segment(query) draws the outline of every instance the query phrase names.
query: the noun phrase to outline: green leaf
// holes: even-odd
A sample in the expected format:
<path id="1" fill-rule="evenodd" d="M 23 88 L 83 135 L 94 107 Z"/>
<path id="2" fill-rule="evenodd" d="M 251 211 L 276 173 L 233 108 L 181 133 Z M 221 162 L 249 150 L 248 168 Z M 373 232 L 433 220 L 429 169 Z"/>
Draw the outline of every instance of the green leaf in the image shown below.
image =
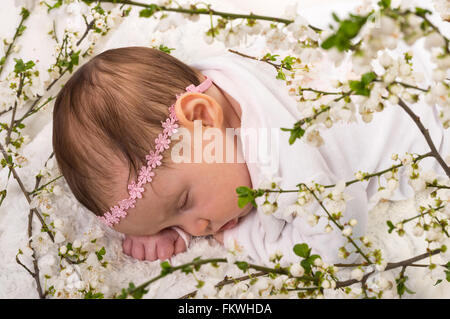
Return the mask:
<path id="1" fill-rule="evenodd" d="M 296 244 L 293 249 L 294 253 L 299 256 L 304 258 L 308 258 L 310 254 L 311 249 L 310 249 L 306 243 L 301 243 L 303 244 Z"/>
<path id="2" fill-rule="evenodd" d="M 58 8 L 63 4 L 63 0 L 59 0 L 52 6 L 48 5 L 44 0 L 44 4 L 46 4 L 48 8 L 48 12 L 49 12 L 53 9 Z"/>
<path id="3" fill-rule="evenodd" d="M 361 29 L 367 21 L 369 15 L 365 16 L 360 16 L 351 14 L 348 19 L 344 20 L 339 20 L 336 15 L 333 17 L 340 24 L 338 30 L 333 34 L 328 37 L 321 45 L 323 49 L 330 49 L 334 47 L 340 51 L 346 51 L 350 49 L 353 45 L 351 40 L 356 37 Z"/>
<path id="4" fill-rule="evenodd" d="M 98 251 L 96 253 L 97 257 L 99 261 L 101 261 L 106 252 L 105 247 L 103 247 Z"/>
<path id="5" fill-rule="evenodd" d="M 0 206 L 1 206 L 7 194 L 7 190 L 5 189 L 1 191 L 0 192 L 0 197 L 1 195 L 0 202 Z"/>
<path id="6" fill-rule="evenodd" d="M 337 40 L 337 35 L 332 35 L 326 39 L 322 44 L 322 48 L 327 50 L 335 46 L 336 46 Z"/>
<path id="7" fill-rule="evenodd" d="M 286 80 L 286 76 L 285 75 L 281 70 L 279 70 L 276 77 L 277 79 Z"/>
<path id="8" fill-rule="evenodd" d="M 170 269 L 171 267 L 170 263 L 168 261 L 164 261 L 160 263 L 161 268 L 164 269 Z"/>
<path id="9" fill-rule="evenodd" d="M 304 269 L 306 274 L 309 274 L 311 271 L 311 264 L 309 260 L 307 259 L 303 259 L 300 263 L 301 265 Z"/>
<path id="10" fill-rule="evenodd" d="M 14 59 L 16 62 L 14 69 L 14 71 L 16 74 L 24 72 L 29 69 L 31 69 L 34 65 L 35 67 L 35 63 L 32 61 L 31 60 L 25 63 L 24 63 L 22 59 L 18 59 L 14 58 Z"/>
<path id="11" fill-rule="evenodd" d="M 84 299 L 103 299 L 104 297 L 103 293 L 93 293 L 92 290 L 90 290 L 84 295 Z"/>
<path id="12" fill-rule="evenodd" d="M 143 17 L 148 18 L 152 16 L 153 14 L 159 10 L 159 7 L 155 4 L 150 4 L 148 8 L 144 9 L 139 12 L 139 17 Z"/>
<path id="13" fill-rule="evenodd" d="M 242 186 L 235 189 L 238 195 L 238 206 L 241 208 L 245 207 L 249 202 L 255 207 L 257 207 L 255 200 L 255 198 L 260 196 L 263 194 L 245 186 Z"/>
<path id="14" fill-rule="evenodd" d="M 415 8 L 415 13 L 420 16 L 425 16 L 427 14 L 431 14 L 432 12 L 430 10 L 418 7 Z"/>
<path id="15" fill-rule="evenodd" d="M 244 272 L 246 272 L 247 271 L 249 267 L 247 262 L 240 261 L 236 261 L 235 263 L 239 269 L 240 269 Z"/>
<path id="16" fill-rule="evenodd" d="M 332 12 L 332 16 L 335 21 L 339 23 L 341 20 L 340 19 L 335 12 Z"/>
<path id="17" fill-rule="evenodd" d="M 378 2 L 378 5 L 383 8 L 386 9 L 390 7 L 391 5 L 391 0 L 382 0 Z"/>
<path id="18" fill-rule="evenodd" d="M 377 77 L 375 73 L 373 72 L 370 72 L 366 73 L 362 76 L 361 81 L 364 85 L 366 85 L 374 81 Z"/>
<path id="19" fill-rule="evenodd" d="M 238 207 L 240 208 L 244 208 L 250 201 L 251 203 L 251 198 L 247 197 L 239 197 L 238 200 Z"/>
<path id="20" fill-rule="evenodd" d="M 172 51 L 176 49 L 174 48 L 168 48 L 168 47 L 161 44 L 158 48 L 160 51 L 170 54 L 171 52 Z"/>
<path id="21" fill-rule="evenodd" d="M 434 285 L 435 286 L 436 286 L 442 282 L 444 280 L 440 279 L 439 280 L 438 279 Z"/>
<path id="22" fill-rule="evenodd" d="M 23 6 L 20 14 L 24 20 L 28 18 L 30 14 L 30 12 L 24 7 Z"/>
<path id="23" fill-rule="evenodd" d="M 392 222 L 392 221 L 389 220 L 386 222 L 388 227 L 389 227 L 388 233 L 391 233 L 395 228 L 395 227 Z"/>
<path id="24" fill-rule="evenodd" d="M 289 131 L 291 132 L 289 140 L 289 144 L 291 145 L 298 139 L 302 138 L 305 132 L 305 130 L 300 126 L 296 126 L 292 129 L 285 128 L 281 128 L 282 131 Z"/>

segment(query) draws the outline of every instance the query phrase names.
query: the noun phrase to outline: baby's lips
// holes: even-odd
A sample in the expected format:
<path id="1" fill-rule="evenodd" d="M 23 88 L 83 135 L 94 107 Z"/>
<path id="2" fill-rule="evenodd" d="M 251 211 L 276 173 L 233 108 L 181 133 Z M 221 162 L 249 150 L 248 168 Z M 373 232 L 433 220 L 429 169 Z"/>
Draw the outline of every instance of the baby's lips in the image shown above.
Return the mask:
<path id="1" fill-rule="evenodd" d="M 225 230 L 230 229 L 236 226 L 238 222 L 238 219 L 240 218 L 236 218 L 228 222 L 219 229 L 218 232 L 221 232 Z"/>

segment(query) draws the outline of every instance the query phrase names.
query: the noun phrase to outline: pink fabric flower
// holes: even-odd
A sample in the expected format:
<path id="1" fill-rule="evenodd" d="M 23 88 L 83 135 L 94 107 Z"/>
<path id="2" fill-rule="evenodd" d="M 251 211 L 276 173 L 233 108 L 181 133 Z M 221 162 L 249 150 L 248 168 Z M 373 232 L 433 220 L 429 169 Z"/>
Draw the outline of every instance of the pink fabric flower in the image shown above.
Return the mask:
<path id="1" fill-rule="evenodd" d="M 171 119 L 168 119 L 164 122 L 162 122 L 162 127 L 164 128 L 163 133 L 169 135 L 167 136 L 172 136 L 173 133 L 175 133 L 177 128 L 178 128 L 178 124 L 175 123 L 175 120 Z"/>
<path id="2" fill-rule="evenodd" d="M 170 140 L 167 135 L 160 133 L 156 139 L 155 140 L 156 145 L 155 148 L 158 151 L 156 152 L 161 152 L 165 149 L 167 149 L 169 148 Z"/>
<path id="3" fill-rule="evenodd" d="M 144 190 L 144 188 L 138 185 L 133 181 L 128 187 L 130 198 L 134 199 L 137 198 L 142 198 L 142 193 Z"/>
<path id="4" fill-rule="evenodd" d="M 153 168 L 162 164 L 161 161 L 163 156 L 158 153 L 151 151 L 149 155 L 146 156 L 147 164 L 147 165 L 152 167 Z"/>
<path id="5" fill-rule="evenodd" d="M 139 183 L 145 184 L 146 183 L 151 182 L 153 177 L 155 174 L 156 173 L 152 172 L 152 167 L 150 166 L 143 166 L 140 171 L 138 181 L 139 179 Z"/>

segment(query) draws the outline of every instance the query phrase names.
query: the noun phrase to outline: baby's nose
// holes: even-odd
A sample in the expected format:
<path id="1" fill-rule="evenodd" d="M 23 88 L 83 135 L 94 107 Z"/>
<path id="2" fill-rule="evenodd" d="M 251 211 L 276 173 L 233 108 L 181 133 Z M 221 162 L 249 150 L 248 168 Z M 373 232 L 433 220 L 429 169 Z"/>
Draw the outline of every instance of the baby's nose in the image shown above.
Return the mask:
<path id="1" fill-rule="evenodd" d="M 209 229 L 210 221 L 206 219 L 195 219 L 187 224 L 184 228 L 188 232 L 193 236 L 204 236 L 209 234 L 207 233 L 211 231 L 210 227 Z"/>

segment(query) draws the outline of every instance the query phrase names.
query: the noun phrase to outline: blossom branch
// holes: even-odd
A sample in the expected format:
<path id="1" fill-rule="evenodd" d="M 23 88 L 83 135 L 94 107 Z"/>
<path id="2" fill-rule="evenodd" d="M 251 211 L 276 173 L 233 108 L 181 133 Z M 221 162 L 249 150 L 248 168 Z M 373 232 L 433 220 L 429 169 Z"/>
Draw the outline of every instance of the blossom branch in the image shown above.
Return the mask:
<path id="1" fill-rule="evenodd" d="M 309 188 L 306 184 L 302 183 L 300 185 L 304 186 L 314 197 L 325 212 L 330 220 L 340 229 L 338 230 L 342 230 L 345 228 L 339 223 L 338 223 L 336 219 L 331 215 L 327 209 L 323 204 L 323 203 L 316 195 L 314 191 Z M 348 240 L 354 247 L 361 256 L 366 260 L 368 264 L 372 264 L 372 262 L 368 257 L 367 255 L 363 253 L 359 246 L 355 243 L 351 236 L 346 236 Z"/>
<path id="2" fill-rule="evenodd" d="M 445 172 L 448 177 L 450 177 L 450 168 L 445 162 L 437 150 L 430 136 L 428 129 L 426 129 L 420 119 L 409 107 L 400 97 L 398 103 L 402 108 L 413 120 L 424 136 L 429 147 L 430 147 L 432 156 L 436 159 Z"/>
<path id="3" fill-rule="evenodd" d="M 0 74 L 2 73 L 4 66 L 6 63 L 6 61 L 9 56 L 11 52 L 11 50 L 17 38 L 22 35 L 24 31 L 26 28 L 23 24 L 25 20 L 29 17 L 30 14 L 28 10 L 24 8 L 22 8 L 22 10 L 20 14 L 22 17 L 18 27 L 17 27 L 13 38 L 7 49 L 5 56 L 0 59 Z"/>
<path id="4" fill-rule="evenodd" d="M 211 9 L 209 5 L 207 9 L 186 9 L 181 7 L 177 8 L 170 8 L 163 6 L 159 6 L 155 4 L 149 4 L 132 1 L 124 0 L 97 0 L 97 2 L 104 3 L 109 3 L 131 5 L 139 7 L 147 8 L 151 8 L 155 12 L 160 11 L 175 12 L 189 14 L 198 14 L 218 16 L 225 18 L 235 19 L 239 18 L 270 21 L 282 23 L 287 25 L 293 22 L 292 20 L 285 19 L 274 17 L 251 14 L 237 14 L 218 11 Z M 319 28 L 313 27 L 313 29 L 320 30 Z"/>
<path id="5" fill-rule="evenodd" d="M 145 288 L 155 282 L 176 271 L 180 270 L 187 273 L 192 272 L 192 268 L 198 269 L 205 264 L 229 263 L 226 258 L 203 259 L 197 258 L 191 262 L 176 266 L 171 266 L 167 262 L 161 263 L 162 270 L 160 274 L 136 287 L 132 283 L 128 289 L 122 289 L 122 295 L 116 295 L 116 298 L 125 298 L 129 296 L 132 296 L 136 298 L 142 298 L 143 295 L 148 292 Z M 268 274 L 281 274 L 293 278 L 309 281 L 315 278 L 308 276 L 303 276 L 297 277 L 292 275 L 288 267 L 284 268 L 272 268 L 248 263 L 244 261 L 237 261 L 233 264 L 237 264 L 240 269 L 244 269 L 239 264 L 245 264 L 245 269 L 250 269 L 260 270 L 260 272 L 255 274 L 251 274 L 247 276 L 236 278 L 236 280 L 247 280 L 256 275 L 261 276 Z M 400 267 L 406 267 L 411 266 L 416 262 L 425 258 L 430 257 L 439 253 L 443 250 L 440 249 L 436 249 L 399 262 L 389 262 L 383 271 L 391 270 Z M 365 274 L 362 279 L 352 279 L 344 281 L 336 281 L 336 285 L 334 289 L 337 289 L 352 285 L 356 283 L 364 283 L 374 272 L 373 270 L 372 272 Z M 230 283 L 234 282 L 234 279 L 229 280 L 225 279 L 216 285 L 216 289 Z M 194 291 L 181 297 L 182 299 L 191 297 L 195 295 L 196 291 Z M 320 287 L 303 287 L 310 290 L 323 289 Z M 336 266 L 345 267 L 354 265 L 336 264 Z"/>
<path id="6" fill-rule="evenodd" d="M 233 284 L 237 282 L 241 282 L 249 279 L 253 279 L 258 277 L 267 275 L 267 273 L 265 272 L 256 272 L 245 276 L 243 276 L 236 278 L 232 278 L 228 279 L 227 275 L 226 278 L 218 283 L 213 287 L 217 288 L 220 288 L 224 286 L 229 284 Z M 185 299 L 192 298 L 196 296 L 197 290 L 196 290 L 179 298 L 180 299 Z"/>
<path id="7" fill-rule="evenodd" d="M 399 262 L 388 263 L 384 271 L 386 271 L 400 267 L 407 267 L 413 264 L 417 261 L 427 258 L 440 253 L 442 249 L 436 249 L 431 251 Z M 338 282 L 336 284 L 336 288 L 339 288 L 351 285 L 362 281 L 363 280 L 351 279 L 350 280 Z M 368 277 L 374 273 L 372 272 L 367 274 L 362 278 L 367 277 Z"/>

